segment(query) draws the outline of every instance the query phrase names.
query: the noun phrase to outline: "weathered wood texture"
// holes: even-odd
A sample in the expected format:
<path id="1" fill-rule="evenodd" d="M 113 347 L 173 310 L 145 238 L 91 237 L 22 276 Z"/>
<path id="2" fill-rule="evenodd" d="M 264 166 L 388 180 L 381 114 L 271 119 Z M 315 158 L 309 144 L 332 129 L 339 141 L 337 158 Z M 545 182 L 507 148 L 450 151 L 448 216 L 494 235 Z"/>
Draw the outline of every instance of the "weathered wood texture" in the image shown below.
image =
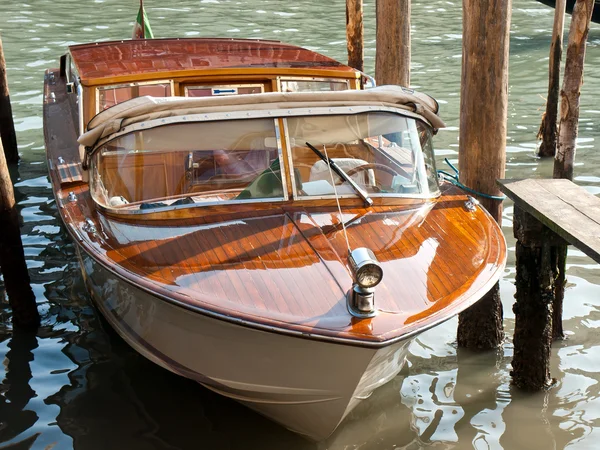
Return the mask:
<path id="1" fill-rule="evenodd" d="M 13 119 L 6 70 L 6 63 L 3 51 L 2 39 L 0 37 L 0 135 L 2 143 L 4 147 L 4 152 L 8 163 L 17 163 L 19 159 L 16 136 Z"/>
<path id="2" fill-rule="evenodd" d="M 563 33 L 566 7 L 566 0 L 557 0 L 555 8 L 554 23 L 550 51 L 548 92 L 546 106 L 546 110 L 542 120 L 538 137 L 542 139 L 538 154 L 543 157 L 554 156 L 556 152 L 558 133 L 558 103 L 560 83 L 560 68 L 562 56 Z"/>
<path id="3" fill-rule="evenodd" d="M 26 328 L 38 327 L 40 320 L 34 294 L 30 286 L 30 280 L 23 249 L 13 189 L 2 145 L 0 141 L 0 269 L 2 273 L 6 290 L 12 310 L 12 318 L 14 326 Z"/>
<path id="4" fill-rule="evenodd" d="M 563 83 L 560 95 L 560 124 L 558 144 L 554 167 L 554 178 L 563 178 L 572 179 L 578 129 L 580 94 L 583 78 L 584 64 L 586 45 L 594 3 L 594 0 L 577 0 L 573 12 L 569 35 Z"/>
<path id="5" fill-rule="evenodd" d="M 549 365 L 552 339 L 553 277 L 551 244 L 554 233 L 515 204 L 514 219 L 514 234 L 517 239 L 516 248 L 516 302 L 513 306 L 515 317 L 513 369 L 511 373 L 514 384 L 520 388 L 531 391 L 540 390 L 547 387 L 551 384 Z"/>
<path id="6" fill-rule="evenodd" d="M 358 70 L 363 71 L 364 69 L 364 36 L 363 13 L 363 0 L 346 0 L 346 31 L 347 39 L 348 61 L 349 66 Z"/>
<path id="7" fill-rule="evenodd" d="M 554 283 L 554 298 L 553 309 L 552 332 L 553 340 L 564 339 L 564 332 L 562 322 L 562 316 L 564 296 L 566 281 L 566 263 L 568 248 L 568 246 L 564 241 L 551 247 L 551 253 Z"/>
<path id="8" fill-rule="evenodd" d="M 475 0 L 463 0 L 463 46 L 459 150 L 460 181 L 469 187 L 485 194 L 500 195 L 494 180 L 503 177 L 505 168 L 505 150 L 507 123 L 509 34 L 512 5 L 512 0 L 493 0 L 486 2 Z M 480 301 L 476 308 L 472 308 L 460 314 L 458 330 L 458 345 L 470 348 L 484 349 L 497 347 L 502 341 L 504 334 L 502 328 L 502 309 L 497 286 Z M 502 202 L 480 197 L 481 202 L 497 221 L 501 220 Z"/>
<path id="9" fill-rule="evenodd" d="M 376 62 L 375 77 L 378 85 L 392 84 L 408 87 L 410 82 L 411 41 L 410 28 L 411 0 L 377 0 L 376 5 Z"/>
<path id="10" fill-rule="evenodd" d="M 500 189 L 519 206 L 538 220 L 563 239 L 581 250 L 597 262 L 600 262 L 600 199 L 570 181 L 566 179 L 527 179 L 523 180 L 499 180 Z"/>

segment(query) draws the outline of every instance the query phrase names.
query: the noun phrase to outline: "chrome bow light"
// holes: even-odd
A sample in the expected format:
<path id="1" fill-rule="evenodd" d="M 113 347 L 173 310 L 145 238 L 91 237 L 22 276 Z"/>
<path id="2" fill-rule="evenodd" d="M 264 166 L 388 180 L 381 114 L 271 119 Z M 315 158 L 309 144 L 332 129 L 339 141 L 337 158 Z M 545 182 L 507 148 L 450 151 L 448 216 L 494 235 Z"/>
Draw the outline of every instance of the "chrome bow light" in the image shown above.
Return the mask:
<path id="1" fill-rule="evenodd" d="M 354 282 L 353 288 L 347 293 L 347 303 L 349 312 L 355 317 L 364 318 L 372 317 L 376 315 L 374 299 L 374 289 L 381 281 L 383 277 L 383 271 L 373 252 L 370 249 L 362 247 L 349 252 L 348 261 L 353 276 Z"/>

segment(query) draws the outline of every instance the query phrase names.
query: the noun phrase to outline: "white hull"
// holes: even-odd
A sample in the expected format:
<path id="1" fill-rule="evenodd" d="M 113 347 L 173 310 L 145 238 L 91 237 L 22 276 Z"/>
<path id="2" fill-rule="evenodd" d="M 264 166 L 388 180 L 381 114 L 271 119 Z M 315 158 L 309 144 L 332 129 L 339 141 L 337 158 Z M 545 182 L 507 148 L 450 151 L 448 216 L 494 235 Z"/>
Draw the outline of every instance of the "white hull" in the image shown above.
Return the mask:
<path id="1" fill-rule="evenodd" d="M 178 306 L 156 297 L 115 276 L 81 251 L 80 258 L 87 285 L 99 309 L 119 334 L 135 349 L 149 359 L 173 372 L 195 380 L 216 392 L 239 401 L 291 430 L 317 440 L 328 437 L 348 413 L 374 390 L 394 377 L 403 367 L 410 338 L 382 348 L 367 348 L 315 340 L 259 330 L 210 317 Z"/>

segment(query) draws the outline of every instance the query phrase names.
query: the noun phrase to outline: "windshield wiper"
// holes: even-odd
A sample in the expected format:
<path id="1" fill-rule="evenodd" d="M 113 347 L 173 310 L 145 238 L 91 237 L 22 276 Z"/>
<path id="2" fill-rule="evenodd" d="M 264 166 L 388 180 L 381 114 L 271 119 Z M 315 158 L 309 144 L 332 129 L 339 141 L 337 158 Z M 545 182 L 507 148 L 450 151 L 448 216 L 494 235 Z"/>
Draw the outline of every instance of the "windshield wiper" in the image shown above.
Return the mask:
<path id="1" fill-rule="evenodd" d="M 366 207 L 373 206 L 373 201 L 368 195 L 366 191 L 359 186 L 332 160 L 328 158 L 320 151 L 308 142 L 305 142 L 307 146 L 321 158 L 325 162 L 326 162 L 333 171 L 352 186 L 352 187 L 362 199 Z"/>

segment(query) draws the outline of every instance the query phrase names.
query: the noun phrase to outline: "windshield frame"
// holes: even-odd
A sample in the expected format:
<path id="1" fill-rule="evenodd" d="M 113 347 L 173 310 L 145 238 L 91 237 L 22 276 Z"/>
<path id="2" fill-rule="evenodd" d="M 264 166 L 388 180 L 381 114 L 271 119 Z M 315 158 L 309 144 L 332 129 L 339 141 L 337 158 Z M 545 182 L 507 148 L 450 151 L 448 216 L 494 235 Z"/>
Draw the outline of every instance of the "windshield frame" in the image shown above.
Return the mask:
<path id="1" fill-rule="evenodd" d="M 291 198 L 296 201 L 329 200 L 336 198 L 336 194 L 322 195 L 300 195 L 297 188 L 297 182 L 295 174 L 291 142 L 292 141 L 287 120 L 283 120 L 283 134 L 286 145 L 286 153 L 289 165 L 291 169 L 289 174 L 292 188 Z M 387 112 L 414 119 L 417 123 L 421 122 L 430 132 L 429 140 L 431 140 L 433 127 L 427 120 L 415 114 L 399 109 L 377 106 L 379 107 L 368 107 L 364 108 L 356 107 L 350 108 L 353 114 Z M 368 198 L 393 198 L 428 199 L 440 197 L 441 193 L 438 185 L 438 189 L 434 192 L 418 193 L 393 193 L 391 192 L 381 193 L 368 192 Z M 332 114 L 333 108 L 326 109 L 329 113 L 321 111 L 316 108 L 311 111 L 311 116 L 326 115 L 340 115 L 338 114 Z M 358 193 L 350 194 L 337 193 L 337 198 L 341 199 L 352 199 L 350 198 L 362 199 Z M 420 163 L 425 164 L 424 152 L 422 148 L 419 157 Z M 431 150 L 434 165 L 433 169 L 435 170 L 435 154 L 432 148 Z M 384 155 L 385 151 L 379 149 Z M 427 184 L 427 180 L 423 180 L 424 183 Z"/>
<path id="2" fill-rule="evenodd" d="M 301 196 L 297 190 L 290 144 L 289 128 L 286 118 L 291 117 L 326 115 L 351 115 L 374 112 L 385 112 L 410 118 L 425 125 L 429 130 L 433 130 L 433 126 L 424 118 L 418 114 L 404 109 L 381 105 L 361 106 L 344 106 L 305 108 L 293 108 L 278 110 L 253 110 L 247 111 L 213 112 L 205 114 L 192 114 L 184 116 L 173 116 L 150 120 L 125 126 L 116 132 L 99 140 L 93 148 L 91 159 L 94 160 L 95 153 L 111 141 L 130 133 L 182 123 L 229 121 L 269 118 L 274 120 L 279 159 L 282 169 L 283 196 L 276 198 L 233 200 L 225 200 L 217 202 L 203 202 L 181 205 L 169 205 L 138 210 L 114 207 L 100 203 L 92 196 L 95 204 L 102 210 L 110 213 L 132 215 L 156 213 L 179 209 L 213 206 L 260 203 L 282 203 L 292 201 L 310 202 L 317 200 L 326 200 L 335 199 L 335 195 L 311 196 Z M 368 197 L 381 198 L 431 199 L 438 197 L 440 193 L 439 188 L 437 192 L 419 193 L 370 193 Z M 338 198 L 360 200 L 360 195 L 355 194 L 338 194 Z M 97 170 L 93 164 L 90 170 Z"/>

